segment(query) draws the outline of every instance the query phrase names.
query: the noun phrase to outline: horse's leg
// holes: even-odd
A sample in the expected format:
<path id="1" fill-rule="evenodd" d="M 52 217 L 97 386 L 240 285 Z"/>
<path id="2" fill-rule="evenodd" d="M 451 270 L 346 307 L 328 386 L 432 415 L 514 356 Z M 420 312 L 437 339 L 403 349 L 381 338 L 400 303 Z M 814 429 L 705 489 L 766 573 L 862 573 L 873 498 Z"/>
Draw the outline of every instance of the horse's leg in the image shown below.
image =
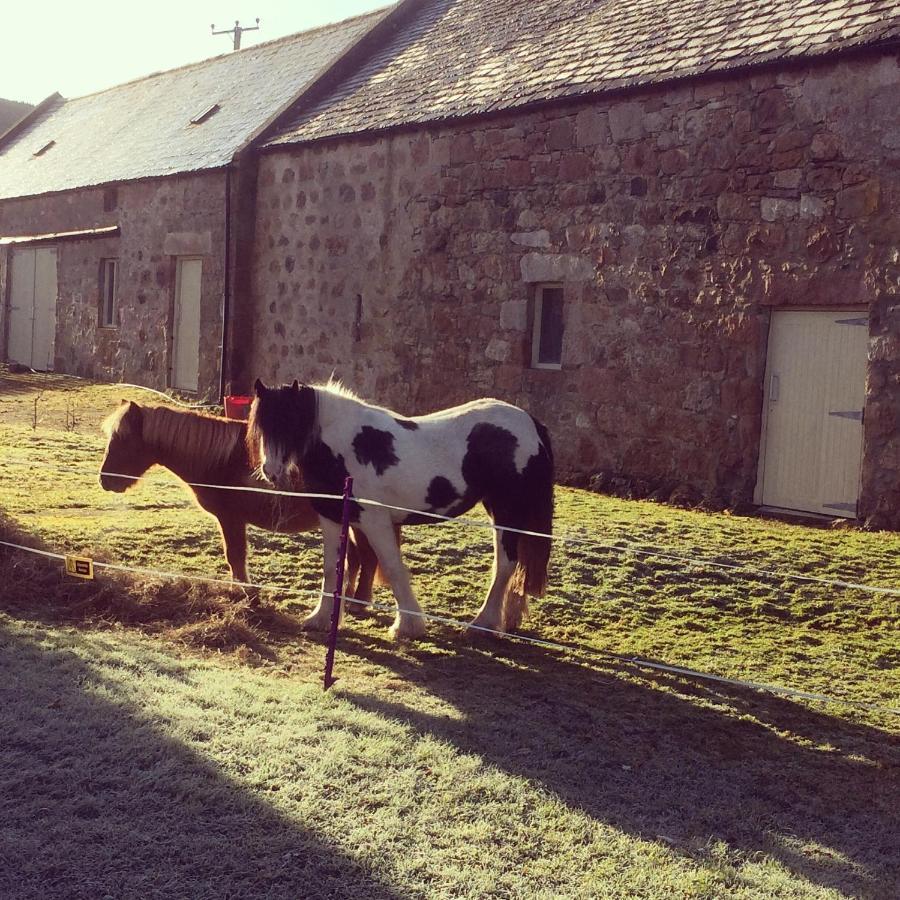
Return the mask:
<path id="1" fill-rule="evenodd" d="M 504 628 L 503 615 L 504 599 L 516 562 L 509 553 L 511 541 L 516 535 L 494 529 L 494 557 L 491 586 L 483 604 L 470 626 L 476 626 L 475 633 L 480 633 L 477 629 L 485 629 L 502 632 Z M 496 525 L 502 524 L 496 515 L 494 521 Z"/>
<path id="2" fill-rule="evenodd" d="M 382 513 L 367 510 L 364 519 L 365 534 L 374 550 L 381 568 L 391 587 L 397 604 L 397 615 L 388 633 L 392 639 L 408 638 L 413 639 L 424 636 L 426 629 L 422 611 L 414 595 L 407 570 L 402 560 L 395 530 L 388 516 Z"/>
<path id="3" fill-rule="evenodd" d="M 369 614 L 369 605 L 372 601 L 373 586 L 378 565 L 378 559 L 368 540 L 360 530 L 354 529 L 352 533 L 354 541 L 353 547 L 356 557 L 358 580 L 348 582 L 354 587 L 344 592 L 358 602 L 352 603 L 348 602 L 347 611 L 358 617 L 363 617 Z"/>
<path id="4" fill-rule="evenodd" d="M 217 517 L 226 559 L 229 566 L 232 581 L 247 582 L 248 578 L 246 566 L 247 550 L 246 525 L 245 521 L 226 516 Z"/>
<path id="5" fill-rule="evenodd" d="M 319 602 L 313 612 L 301 621 L 302 626 L 309 630 L 325 631 L 329 630 L 334 602 L 334 594 L 336 582 L 336 565 L 339 552 L 341 525 L 320 516 L 320 526 L 323 538 L 323 549 L 324 565 L 323 580 Z"/>
<path id="6" fill-rule="evenodd" d="M 246 565 L 247 557 L 247 544 L 246 521 L 228 516 L 222 516 L 217 518 L 223 543 L 225 554 L 229 567 L 232 581 L 246 583 L 250 581 Z M 258 590 L 246 587 L 242 589 L 253 607 L 259 603 Z"/>

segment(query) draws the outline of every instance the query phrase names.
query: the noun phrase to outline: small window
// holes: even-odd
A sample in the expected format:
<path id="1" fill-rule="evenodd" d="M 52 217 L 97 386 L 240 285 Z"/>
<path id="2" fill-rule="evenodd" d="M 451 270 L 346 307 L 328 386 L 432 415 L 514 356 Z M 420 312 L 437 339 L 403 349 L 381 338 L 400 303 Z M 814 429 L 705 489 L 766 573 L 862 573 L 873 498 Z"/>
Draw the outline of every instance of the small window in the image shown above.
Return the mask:
<path id="1" fill-rule="evenodd" d="M 536 368 L 551 368 L 558 369 L 562 367 L 563 317 L 563 288 L 559 286 L 539 286 L 537 290 L 534 310 L 532 348 L 532 366 Z"/>
<path id="2" fill-rule="evenodd" d="M 117 321 L 118 259 L 103 259 L 101 263 L 100 282 L 100 327 L 117 327 Z"/>
<path id="3" fill-rule="evenodd" d="M 218 103 L 214 103 L 204 108 L 190 120 L 190 123 L 196 125 L 201 124 L 211 117 L 220 110 L 220 106 Z"/>

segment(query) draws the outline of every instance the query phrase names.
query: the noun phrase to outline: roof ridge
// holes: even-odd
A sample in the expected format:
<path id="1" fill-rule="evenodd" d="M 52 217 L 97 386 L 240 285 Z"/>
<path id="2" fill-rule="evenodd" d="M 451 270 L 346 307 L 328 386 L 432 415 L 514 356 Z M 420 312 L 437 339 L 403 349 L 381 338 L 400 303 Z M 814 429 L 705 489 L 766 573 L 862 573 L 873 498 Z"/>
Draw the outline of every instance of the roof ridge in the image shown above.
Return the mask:
<path id="1" fill-rule="evenodd" d="M 359 20 L 375 16 L 396 5 L 393 1 L 373 10 L 330 23 L 325 23 L 303 31 L 296 32 L 246 47 L 170 68 L 149 73 L 105 88 L 68 98 L 62 98 L 65 103 L 95 97 L 108 92 L 170 74 L 204 66 L 219 60 L 233 57 L 278 44 L 291 42 L 330 29 L 335 29 L 349 25 Z"/>

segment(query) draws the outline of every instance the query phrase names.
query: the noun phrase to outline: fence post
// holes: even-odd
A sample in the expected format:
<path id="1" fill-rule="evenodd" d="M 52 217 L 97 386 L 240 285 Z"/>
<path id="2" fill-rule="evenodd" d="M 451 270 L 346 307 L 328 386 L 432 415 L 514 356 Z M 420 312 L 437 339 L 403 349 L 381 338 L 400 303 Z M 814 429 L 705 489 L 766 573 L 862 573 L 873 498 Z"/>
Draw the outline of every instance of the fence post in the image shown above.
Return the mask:
<path id="1" fill-rule="evenodd" d="M 325 663 L 323 682 L 326 691 L 337 681 L 333 676 L 333 670 L 344 583 L 344 574 L 349 530 L 350 508 L 352 494 L 353 478 L 348 476 L 345 481 L 343 496 L 343 504 L 339 551 L 336 564 L 336 577 L 333 606 Z"/>

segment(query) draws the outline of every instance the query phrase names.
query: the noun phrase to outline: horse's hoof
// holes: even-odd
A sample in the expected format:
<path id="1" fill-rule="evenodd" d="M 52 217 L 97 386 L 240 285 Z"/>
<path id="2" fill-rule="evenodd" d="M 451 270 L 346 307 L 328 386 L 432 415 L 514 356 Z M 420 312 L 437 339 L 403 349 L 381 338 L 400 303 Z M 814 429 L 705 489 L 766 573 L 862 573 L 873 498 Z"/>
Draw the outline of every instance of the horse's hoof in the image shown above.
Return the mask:
<path id="1" fill-rule="evenodd" d="M 330 616 L 326 618 L 316 614 L 312 614 L 301 621 L 301 626 L 304 630 L 315 631 L 327 631 L 330 627 Z"/>
<path id="2" fill-rule="evenodd" d="M 348 598 L 345 602 L 345 608 L 346 612 L 356 618 L 364 618 L 371 615 L 371 605 L 370 601 L 356 601 Z"/>
<path id="3" fill-rule="evenodd" d="M 479 621 L 477 619 L 468 624 L 463 630 L 463 635 L 470 641 L 500 641 L 505 635 L 502 625 Z"/>
<path id="4" fill-rule="evenodd" d="M 416 640 L 424 637 L 426 633 L 426 629 L 425 622 L 419 618 L 410 618 L 405 620 L 397 620 L 393 623 L 388 632 L 389 638 L 394 641 L 409 640 Z"/>

